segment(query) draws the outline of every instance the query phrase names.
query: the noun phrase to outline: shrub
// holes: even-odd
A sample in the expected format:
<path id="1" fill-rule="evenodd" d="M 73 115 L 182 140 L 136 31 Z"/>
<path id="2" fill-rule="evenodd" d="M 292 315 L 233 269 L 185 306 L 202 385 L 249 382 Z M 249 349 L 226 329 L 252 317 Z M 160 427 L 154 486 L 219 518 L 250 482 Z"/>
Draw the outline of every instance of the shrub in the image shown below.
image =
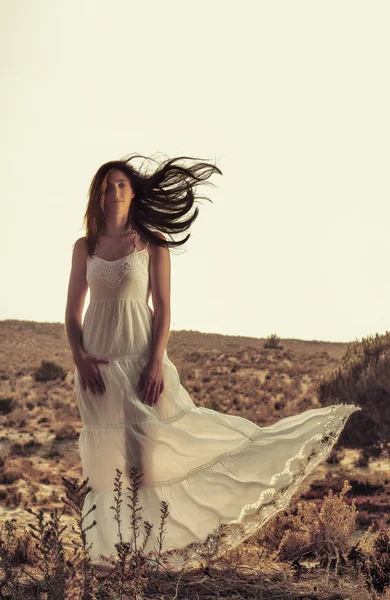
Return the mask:
<path id="1" fill-rule="evenodd" d="M 66 422 L 61 424 L 56 428 L 55 433 L 55 439 L 57 440 L 76 439 L 78 436 L 78 434 L 74 427 L 71 423 Z"/>
<path id="2" fill-rule="evenodd" d="M 13 396 L 8 396 L 6 397 L 0 397 L 0 413 L 5 414 L 11 413 L 15 405 L 15 397 Z"/>
<path id="3" fill-rule="evenodd" d="M 22 500 L 22 492 L 18 490 L 17 482 L 7 485 L 6 489 L 0 489 L 0 497 L 1 503 L 7 507 L 11 507 L 14 508 L 19 506 Z"/>
<path id="4" fill-rule="evenodd" d="M 283 560 L 298 560 L 308 555 L 320 560 L 320 566 L 329 568 L 333 565 L 337 574 L 340 560 L 345 562 L 345 558 L 352 545 L 351 538 L 356 526 L 356 514 L 355 499 L 352 500 L 352 506 L 345 501 L 344 496 L 352 488 L 345 479 L 343 488 L 338 496 L 333 496 L 333 490 L 329 489 L 329 494 L 325 498 L 320 511 L 312 501 L 304 504 L 298 503 L 298 514 L 292 518 L 292 528 L 284 534 L 278 548 L 279 557 Z"/>
<path id="5" fill-rule="evenodd" d="M 9 427 L 14 427 L 18 429 L 25 427 L 27 423 L 27 413 L 24 408 L 17 407 L 5 418 L 4 422 L 4 426 Z"/>
<path id="6" fill-rule="evenodd" d="M 385 587 L 389 592 L 390 582 L 390 563 L 389 559 L 390 545 L 390 529 L 382 526 L 377 533 L 372 534 L 372 524 L 351 550 L 348 557 L 353 562 L 356 570 L 358 564 L 360 564 L 362 572 L 365 578 L 371 593 L 375 591 L 381 594 L 385 591 Z"/>
<path id="7" fill-rule="evenodd" d="M 14 468 L 10 468 L 6 469 L 3 468 L 0 472 L 0 484 L 7 484 L 5 485 L 12 484 L 21 479 L 23 479 L 23 473 L 19 470 Z"/>
<path id="8" fill-rule="evenodd" d="M 375 454 L 377 448 L 389 444 L 390 416 L 390 331 L 385 334 L 372 336 L 350 343 L 341 359 L 340 366 L 331 372 L 319 377 L 316 384 L 318 396 L 321 402 L 326 405 L 339 401 L 361 406 L 362 410 L 353 415 L 353 427 L 347 425 L 342 432 L 340 438 L 340 443 L 357 447 L 365 447 L 371 454 L 370 447 Z"/>
<path id="9" fill-rule="evenodd" d="M 58 448 L 55 443 L 52 442 L 44 451 L 43 453 L 43 457 L 46 458 L 63 457 L 64 455 Z"/>
<path id="10" fill-rule="evenodd" d="M 208 404 L 207 408 L 212 409 L 210 410 L 218 411 L 221 409 L 219 401 L 215 398 L 211 398 L 208 403 Z"/>
<path id="11" fill-rule="evenodd" d="M 283 345 L 279 344 L 281 338 L 280 338 L 275 334 L 271 334 L 266 340 L 264 344 L 264 348 L 273 349 L 283 349 Z"/>
<path id="12" fill-rule="evenodd" d="M 24 443 L 14 442 L 10 449 L 10 455 L 25 456 L 30 456 L 36 453 L 38 449 L 42 446 L 41 442 L 34 438 L 32 438 Z"/>
<path id="13" fill-rule="evenodd" d="M 36 381 L 45 381 L 54 380 L 58 378 L 63 380 L 66 378 L 67 372 L 63 367 L 55 363 L 55 362 L 43 360 L 40 367 L 39 367 L 32 373 Z"/>

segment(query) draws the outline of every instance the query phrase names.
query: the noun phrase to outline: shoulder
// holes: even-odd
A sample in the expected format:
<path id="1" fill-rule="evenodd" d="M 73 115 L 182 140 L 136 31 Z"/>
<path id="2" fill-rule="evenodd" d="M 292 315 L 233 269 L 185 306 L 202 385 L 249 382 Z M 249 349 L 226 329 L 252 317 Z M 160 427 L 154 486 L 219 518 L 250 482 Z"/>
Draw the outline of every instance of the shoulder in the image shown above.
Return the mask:
<path id="1" fill-rule="evenodd" d="M 149 240 L 147 244 L 148 249 L 149 253 L 153 253 L 160 252 L 165 250 L 167 249 L 163 247 L 153 243 L 153 242 Z M 156 237 L 158 237 L 161 239 L 166 240 L 166 236 L 160 232 L 157 231 L 153 233 L 155 233 Z"/>
<path id="2" fill-rule="evenodd" d="M 87 241 L 86 237 L 80 237 L 74 242 L 73 247 L 72 260 L 74 264 L 81 265 L 85 266 L 88 254 L 88 250 Z"/>
<path id="3" fill-rule="evenodd" d="M 170 255 L 169 249 L 149 241 L 147 245 L 147 249 L 152 262 L 159 263 L 162 261 L 169 261 Z M 155 235 L 161 239 L 166 240 L 166 236 L 160 232 L 155 232 Z"/>
<path id="4" fill-rule="evenodd" d="M 73 247 L 75 249 L 79 249 L 81 248 L 86 250 L 87 248 L 87 238 L 84 236 L 79 238 L 74 242 Z"/>
<path id="5" fill-rule="evenodd" d="M 87 238 L 84 236 L 79 238 L 74 242 L 73 247 L 73 254 L 82 255 L 87 254 L 88 249 L 87 244 Z"/>

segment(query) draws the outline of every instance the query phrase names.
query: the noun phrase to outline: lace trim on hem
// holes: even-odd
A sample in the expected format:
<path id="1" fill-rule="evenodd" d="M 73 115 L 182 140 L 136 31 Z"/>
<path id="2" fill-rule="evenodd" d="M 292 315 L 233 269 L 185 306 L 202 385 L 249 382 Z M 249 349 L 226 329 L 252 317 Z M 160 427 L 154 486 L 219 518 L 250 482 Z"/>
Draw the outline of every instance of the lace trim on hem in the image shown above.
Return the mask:
<path id="1" fill-rule="evenodd" d="M 228 551 L 232 550 L 255 533 L 280 511 L 284 510 L 289 506 L 291 499 L 298 490 L 303 482 L 330 454 L 349 416 L 354 412 L 363 410 L 358 406 L 348 404 L 330 405 L 330 419 L 325 423 L 323 433 L 314 435 L 306 442 L 298 453 L 287 461 L 284 470 L 274 477 L 280 478 L 287 473 L 293 477 L 289 483 L 277 489 L 271 488 L 262 491 L 257 501 L 243 506 L 238 518 L 223 524 L 220 519 L 215 528 L 199 542 L 194 542 L 181 547 L 177 546 L 171 546 L 161 554 L 166 565 L 175 568 L 194 568 L 205 555 L 213 561 L 219 558 Z M 290 465 L 300 457 L 299 469 L 291 472 Z M 305 456 L 304 451 L 306 446 L 310 447 L 309 453 Z M 267 496 L 271 496 L 270 500 L 264 501 Z M 254 508 L 255 512 L 248 515 Z"/>

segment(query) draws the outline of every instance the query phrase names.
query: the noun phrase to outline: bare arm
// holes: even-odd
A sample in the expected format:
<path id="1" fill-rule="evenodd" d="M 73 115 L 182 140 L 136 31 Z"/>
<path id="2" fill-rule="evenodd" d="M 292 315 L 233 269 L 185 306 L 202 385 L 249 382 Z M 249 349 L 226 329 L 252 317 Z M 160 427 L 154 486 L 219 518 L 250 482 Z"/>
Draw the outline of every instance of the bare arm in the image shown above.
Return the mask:
<path id="1" fill-rule="evenodd" d="M 150 245 L 150 277 L 154 312 L 152 346 L 149 360 L 142 371 L 139 379 L 138 389 L 144 391 L 144 402 L 150 405 L 156 404 L 160 395 L 164 391 L 163 368 L 163 356 L 166 348 L 169 335 L 170 325 L 170 254 L 168 249 L 155 245 Z"/>
<path id="2" fill-rule="evenodd" d="M 151 356 L 151 360 L 161 362 L 166 348 L 169 336 L 171 312 L 170 307 L 170 275 L 171 271 L 170 264 L 170 254 L 168 249 L 152 244 L 150 252 L 150 276 L 154 314 L 153 335 Z"/>
<path id="3" fill-rule="evenodd" d="M 68 287 L 67 301 L 65 315 L 65 322 L 66 332 L 74 361 L 76 362 L 82 355 L 83 351 L 82 344 L 82 313 L 88 288 L 86 277 L 86 269 L 87 247 L 85 238 L 79 238 L 74 244 L 71 270 Z"/>
<path id="4" fill-rule="evenodd" d="M 85 391 L 88 387 L 91 392 L 103 394 L 105 390 L 105 384 L 97 365 L 100 363 L 108 364 L 110 360 L 92 356 L 85 352 L 82 345 L 82 314 L 88 287 L 86 276 L 87 247 L 85 238 L 80 238 L 75 242 L 73 251 L 71 272 L 69 281 L 65 320 L 66 331 L 74 362 L 78 370 L 80 376 L 81 384 Z"/>

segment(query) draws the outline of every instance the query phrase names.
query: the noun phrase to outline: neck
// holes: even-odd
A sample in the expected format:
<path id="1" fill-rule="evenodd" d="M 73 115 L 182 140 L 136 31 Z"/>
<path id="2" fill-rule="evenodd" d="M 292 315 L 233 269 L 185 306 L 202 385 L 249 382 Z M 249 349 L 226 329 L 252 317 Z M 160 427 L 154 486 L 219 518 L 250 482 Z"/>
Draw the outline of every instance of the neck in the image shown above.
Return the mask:
<path id="1" fill-rule="evenodd" d="M 102 234 L 109 237 L 121 237 L 124 235 L 127 221 L 127 215 L 120 214 L 116 214 L 106 218 L 105 225 Z"/>

